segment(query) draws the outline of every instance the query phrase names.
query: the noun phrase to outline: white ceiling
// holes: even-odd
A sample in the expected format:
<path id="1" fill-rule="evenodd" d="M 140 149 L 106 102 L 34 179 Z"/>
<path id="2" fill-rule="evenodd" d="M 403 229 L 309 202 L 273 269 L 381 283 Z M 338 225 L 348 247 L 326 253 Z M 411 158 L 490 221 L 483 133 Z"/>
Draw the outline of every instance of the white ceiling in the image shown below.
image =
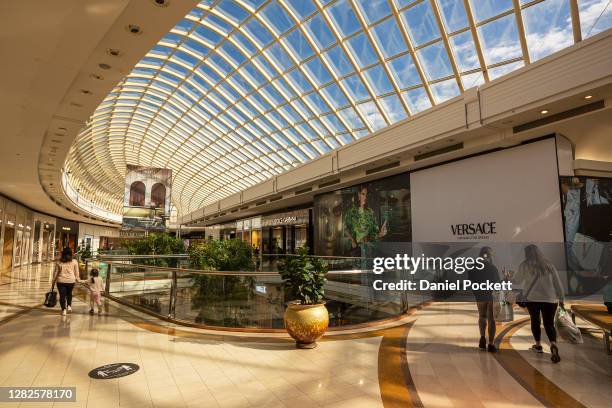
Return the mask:
<path id="1" fill-rule="evenodd" d="M 59 187 L 60 171 L 70 146 L 86 120 L 105 96 L 129 70 L 196 2 L 192 0 L 173 0 L 169 7 L 158 7 L 153 0 L 65 0 L 57 2 L 33 1 L 0 2 L 0 47 L 2 59 L 0 66 L 0 121 L 2 125 L 0 136 L 0 193 L 38 211 L 71 219 L 92 222 L 92 220 L 67 209 L 78 210 L 63 195 Z M 133 35 L 126 30 L 126 24 L 136 24 L 142 27 L 142 35 Z M 121 57 L 112 57 L 106 52 L 110 48 L 121 49 Z M 101 70 L 99 63 L 111 64 L 111 70 Z M 63 201 L 61 206 L 52 200 L 46 192 Z M 82 89 L 89 90 L 89 94 L 81 93 Z M 104 77 L 95 80 L 94 75 Z"/>

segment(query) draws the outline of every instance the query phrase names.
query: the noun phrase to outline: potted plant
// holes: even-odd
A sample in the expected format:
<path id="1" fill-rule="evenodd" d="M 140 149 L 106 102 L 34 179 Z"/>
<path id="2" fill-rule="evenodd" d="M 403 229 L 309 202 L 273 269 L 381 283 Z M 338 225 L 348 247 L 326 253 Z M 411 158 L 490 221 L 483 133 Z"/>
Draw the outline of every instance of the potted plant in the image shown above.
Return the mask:
<path id="1" fill-rule="evenodd" d="M 323 299 L 327 268 L 321 261 L 308 255 L 308 249 L 304 247 L 298 249 L 297 256 L 287 258 L 278 268 L 287 294 L 295 300 L 288 303 L 284 316 L 285 327 L 291 337 L 296 340 L 296 347 L 309 349 L 317 347 L 316 341 L 323 336 L 329 324 L 329 315 Z"/>

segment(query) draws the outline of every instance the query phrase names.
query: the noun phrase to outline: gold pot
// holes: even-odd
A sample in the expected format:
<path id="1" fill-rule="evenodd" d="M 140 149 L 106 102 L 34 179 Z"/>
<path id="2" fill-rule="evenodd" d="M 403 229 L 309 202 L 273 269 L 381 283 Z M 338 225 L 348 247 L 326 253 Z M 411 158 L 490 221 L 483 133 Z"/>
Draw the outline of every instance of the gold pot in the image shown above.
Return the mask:
<path id="1" fill-rule="evenodd" d="M 285 327 L 290 336 L 295 339 L 297 348 L 315 348 L 317 345 L 316 341 L 323 336 L 329 324 L 329 315 L 324 303 L 309 305 L 305 305 L 294 303 L 289 303 L 284 314 L 284 319 Z"/>

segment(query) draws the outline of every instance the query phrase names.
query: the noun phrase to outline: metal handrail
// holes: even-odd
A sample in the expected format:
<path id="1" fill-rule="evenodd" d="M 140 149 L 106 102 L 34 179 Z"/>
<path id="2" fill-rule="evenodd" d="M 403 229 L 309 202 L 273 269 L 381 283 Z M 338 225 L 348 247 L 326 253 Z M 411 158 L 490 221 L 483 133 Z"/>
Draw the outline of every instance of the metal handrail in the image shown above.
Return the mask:
<path id="1" fill-rule="evenodd" d="M 152 269 L 167 272 L 175 272 L 185 274 L 215 275 L 222 276 L 279 276 L 277 271 L 264 272 L 254 271 L 208 271 L 199 269 L 185 268 L 181 268 L 166 266 L 161 266 L 137 264 L 128 264 L 120 262 L 106 261 L 98 259 L 85 259 L 86 264 L 93 262 L 101 262 L 110 265 L 118 266 L 123 268 L 128 267 L 132 267 Z M 367 269 L 358 269 L 360 270 L 332 271 L 328 271 L 327 275 L 341 275 L 356 274 L 356 275 L 372 271 Z"/>

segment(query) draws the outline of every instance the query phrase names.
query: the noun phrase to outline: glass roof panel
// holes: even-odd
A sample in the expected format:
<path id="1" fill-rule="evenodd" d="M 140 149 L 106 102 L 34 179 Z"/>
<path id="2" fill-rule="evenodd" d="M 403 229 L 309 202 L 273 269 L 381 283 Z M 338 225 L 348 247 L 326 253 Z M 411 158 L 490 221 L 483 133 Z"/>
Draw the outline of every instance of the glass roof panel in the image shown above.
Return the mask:
<path id="1" fill-rule="evenodd" d="M 522 56 L 522 52 L 516 22 L 514 15 L 508 15 L 479 27 L 478 32 L 483 49 L 484 58 L 487 65 L 495 64 L 504 61 L 510 60 Z"/>
<path id="2" fill-rule="evenodd" d="M 486 20 L 513 9 L 512 0 L 469 0 L 474 18 L 477 23 Z"/>
<path id="3" fill-rule="evenodd" d="M 547 0 L 528 7 L 522 11 L 522 15 L 529 54 L 532 61 L 538 60 L 552 53 L 569 46 L 573 43 L 573 37 L 570 14 L 569 4 L 569 0 Z"/>
<path id="4" fill-rule="evenodd" d="M 347 37 L 361 29 L 362 27 L 357 18 L 353 9 L 348 0 L 339 0 L 327 9 L 326 11 L 337 29 L 340 33 L 342 37 Z"/>
<path id="5" fill-rule="evenodd" d="M 388 4 L 387 0 L 357 0 L 356 2 L 360 8 L 365 17 L 367 23 L 372 24 L 391 14 L 391 9 Z"/>
<path id="6" fill-rule="evenodd" d="M 401 32 L 396 23 L 395 19 L 388 19 L 372 27 L 372 33 L 378 47 L 381 50 L 384 57 L 389 58 L 407 51 L 407 47 L 402 37 Z"/>
<path id="7" fill-rule="evenodd" d="M 582 37 L 587 38 L 599 33 L 612 27 L 612 3 L 608 0 L 580 0 L 578 3 Z"/>
<path id="8" fill-rule="evenodd" d="M 417 54 L 423 66 L 426 75 L 429 80 L 434 80 L 449 76 L 453 74 L 449 58 L 445 48 L 440 41 L 417 51 Z"/>
<path id="9" fill-rule="evenodd" d="M 512 0 L 268 0 L 219 0 L 201 2 L 148 52 L 100 104 L 75 141 L 64 167 L 72 172 L 71 183 L 86 198 L 120 214 L 123 201 L 123 180 L 127 163 L 172 168 L 174 180 L 173 204 L 180 215 L 193 211 L 385 127 L 460 95 L 460 83 L 465 90 L 485 83 L 484 69 L 490 81 L 573 44 L 572 19 L 568 0 L 520 0 L 520 14 L 525 29 L 528 57 L 524 55 Z M 612 26 L 612 7 L 608 0 L 578 0 L 582 38 L 590 37 Z M 485 66 L 481 66 L 478 52 L 482 51 Z M 470 27 L 469 13 L 477 23 Z M 105 186 L 105 194 L 99 195 L 100 185 Z M 452 54 L 447 54 L 446 38 Z M 455 77 L 455 63 L 460 77 Z"/>
<path id="10" fill-rule="evenodd" d="M 453 32 L 468 27 L 469 23 L 465 9 L 463 0 L 436 0 L 440 8 L 441 15 L 447 32 Z"/>
<path id="11" fill-rule="evenodd" d="M 471 31 L 466 31 L 459 34 L 457 34 L 449 38 L 449 41 L 456 61 L 459 69 L 462 72 L 469 71 L 475 69 L 480 68 L 480 64 L 478 59 L 476 47 L 472 35 Z"/>
<path id="12" fill-rule="evenodd" d="M 423 44 L 440 37 L 440 33 L 430 2 L 424 1 L 402 12 L 402 19 L 411 38 L 415 46 Z"/>

